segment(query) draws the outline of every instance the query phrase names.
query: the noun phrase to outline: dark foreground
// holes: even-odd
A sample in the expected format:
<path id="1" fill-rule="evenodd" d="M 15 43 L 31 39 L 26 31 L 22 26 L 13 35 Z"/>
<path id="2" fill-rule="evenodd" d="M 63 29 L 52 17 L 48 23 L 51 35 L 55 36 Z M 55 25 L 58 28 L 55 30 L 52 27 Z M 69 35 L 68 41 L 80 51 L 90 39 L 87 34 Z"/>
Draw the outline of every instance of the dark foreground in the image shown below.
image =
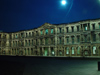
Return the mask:
<path id="1" fill-rule="evenodd" d="M 100 62 L 100 58 L 95 59 L 97 58 L 62 58 L 58 57 L 60 58 L 46 57 L 16 57 L 12 56 L 14 57 L 10 56 L 12 57 L 8 56 L 0 56 L 0 75 L 100 75 L 100 71 L 98 71 L 98 66 L 97 64 L 99 60 Z"/>

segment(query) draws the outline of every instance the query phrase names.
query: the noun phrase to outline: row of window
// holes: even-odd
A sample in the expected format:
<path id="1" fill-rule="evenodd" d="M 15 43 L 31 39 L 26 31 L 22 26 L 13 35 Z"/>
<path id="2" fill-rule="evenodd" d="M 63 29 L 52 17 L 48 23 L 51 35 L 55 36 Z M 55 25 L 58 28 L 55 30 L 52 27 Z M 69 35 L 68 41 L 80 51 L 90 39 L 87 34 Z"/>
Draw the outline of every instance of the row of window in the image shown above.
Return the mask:
<path id="1" fill-rule="evenodd" d="M 92 51 L 93 54 L 97 54 L 97 50 L 96 46 L 93 46 Z M 17 48 L 18 49 L 13 50 L 15 49 L 12 49 L 12 53 L 19 54 L 19 49 Z M 75 48 L 73 47 L 72 46 L 71 51 L 72 49 L 71 54 L 75 54 Z M 26 53 L 30 54 L 30 52 L 29 47 L 27 50 L 25 47 L 25 55 Z M 77 54 L 80 54 L 81 52 L 81 50 L 79 46 L 77 49 Z M 66 49 L 66 54 L 69 54 L 70 51 L 68 46 Z M 45 57 L 48 53 L 48 48 L 46 48 L 45 51 L 44 55 L 45 53 Z M 55 53 L 55 52 L 52 48 L 51 50 L 51 54 L 54 55 Z M 31 48 L 31 54 L 33 54 L 33 48 Z M 59 54 L 62 54 L 62 51 L 60 51 Z M 1 49 L 0 47 L 0 51 L 1 53 Z"/>
<path id="2" fill-rule="evenodd" d="M 85 31 L 90 30 L 90 25 L 88 24 L 83 24 L 82 26 L 81 24 L 81 29 L 83 29 Z M 92 29 L 94 30 L 96 28 L 94 23 L 93 25 L 92 23 Z M 66 27 L 66 31 L 68 34 L 69 30 L 69 27 Z M 71 27 L 72 32 L 76 31 L 74 30 L 74 26 Z M 62 33 L 62 28 L 59 28 L 59 33 Z M 80 31 L 80 29 L 78 25 L 77 27 L 77 31 Z M 100 28 L 100 22 L 99 24 L 99 30 Z"/>

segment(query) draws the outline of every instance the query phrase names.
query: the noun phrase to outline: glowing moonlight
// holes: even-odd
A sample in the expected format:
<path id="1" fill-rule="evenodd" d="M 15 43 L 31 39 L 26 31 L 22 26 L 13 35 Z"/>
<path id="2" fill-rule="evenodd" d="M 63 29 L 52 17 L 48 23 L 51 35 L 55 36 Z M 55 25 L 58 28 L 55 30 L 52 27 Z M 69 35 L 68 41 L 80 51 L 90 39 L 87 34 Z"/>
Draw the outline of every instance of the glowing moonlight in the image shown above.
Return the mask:
<path id="1" fill-rule="evenodd" d="M 66 3 L 66 1 L 62 1 L 62 4 L 65 5 Z"/>

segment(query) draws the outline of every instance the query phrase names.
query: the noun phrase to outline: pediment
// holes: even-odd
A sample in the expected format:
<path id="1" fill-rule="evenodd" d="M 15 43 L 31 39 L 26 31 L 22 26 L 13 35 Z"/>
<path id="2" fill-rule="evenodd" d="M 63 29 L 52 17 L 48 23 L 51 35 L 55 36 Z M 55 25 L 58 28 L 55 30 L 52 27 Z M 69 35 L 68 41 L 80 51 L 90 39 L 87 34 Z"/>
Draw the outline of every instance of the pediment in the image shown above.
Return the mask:
<path id="1" fill-rule="evenodd" d="M 55 26 L 48 23 L 46 23 L 44 24 L 38 28 L 42 29 L 46 29 L 55 27 Z"/>

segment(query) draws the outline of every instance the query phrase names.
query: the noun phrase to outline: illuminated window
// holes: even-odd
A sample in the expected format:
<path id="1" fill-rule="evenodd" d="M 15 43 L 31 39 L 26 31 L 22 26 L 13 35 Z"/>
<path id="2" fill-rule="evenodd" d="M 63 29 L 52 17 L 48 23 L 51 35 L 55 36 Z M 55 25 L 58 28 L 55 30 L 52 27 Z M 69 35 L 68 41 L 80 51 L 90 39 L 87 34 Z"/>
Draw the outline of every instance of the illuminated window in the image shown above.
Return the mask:
<path id="1" fill-rule="evenodd" d="M 53 29 L 51 29 L 51 33 L 53 33 Z"/>
<path id="2" fill-rule="evenodd" d="M 96 54 L 96 47 L 94 45 L 93 50 L 93 54 Z"/>
<path id="3" fill-rule="evenodd" d="M 100 28 L 100 22 L 99 24 L 99 30 Z"/>
<path id="4" fill-rule="evenodd" d="M 77 54 L 80 54 L 80 47 L 78 47 L 77 50 Z"/>
<path id="5" fill-rule="evenodd" d="M 48 34 L 48 29 L 46 29 L 45 32 L 45 34 Z"/>
<path id="6" fill-rule="evenodd" d="M 67 46 L 66 50 L 66 54 L 69 54 L 69 48 Z"/>
<path id="7" fill-rule="evenodd" d="M 17 33 L 15 38 L 18 38 Z"/>
<path id="8" fill-rule="evenodd" d="M 85 25 L 85 31 L 87 31 L 87 25 Z"/>
<path id="9" fill-rule="evenodd" d="M 41 29 L 41 34 L 42 36 L 43 32 Z"/>
<path id="10" fill-rule="evenodd" d="M 52 50 L 52 55 L 54 55 L 54 50 Z"/>
<path id="11" fill-rule="evenodd" d="M 74 47 L 72 47 L 72 54 L 74 54 Z"/>

